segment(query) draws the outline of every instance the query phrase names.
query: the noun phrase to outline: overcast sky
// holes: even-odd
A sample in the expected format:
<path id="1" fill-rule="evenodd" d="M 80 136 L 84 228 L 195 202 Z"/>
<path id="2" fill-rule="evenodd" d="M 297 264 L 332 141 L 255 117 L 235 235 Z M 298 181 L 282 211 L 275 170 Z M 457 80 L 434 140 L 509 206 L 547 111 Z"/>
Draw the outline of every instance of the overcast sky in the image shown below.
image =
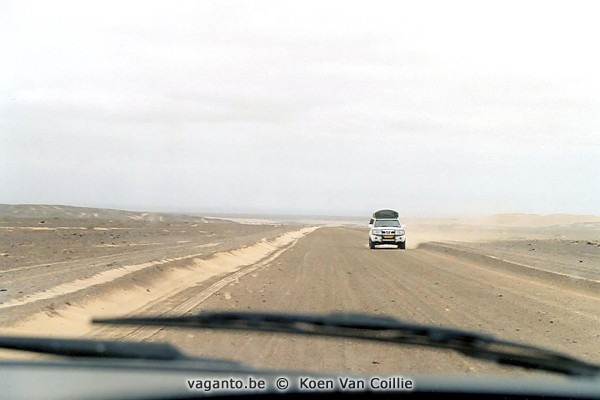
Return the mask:
<path id="1" fill-rule="evenodd" d="M 47 203 L 162 211 L 255 212 L 354 215 L 369 214 L 380 207 L 394 207 L 407 216 L 449 216 L 511 212 L 600 214 L 600 6 L 595 1 L 400 2 L 352 1 L 21 1 L 0 1 L 0 203 Z"/>

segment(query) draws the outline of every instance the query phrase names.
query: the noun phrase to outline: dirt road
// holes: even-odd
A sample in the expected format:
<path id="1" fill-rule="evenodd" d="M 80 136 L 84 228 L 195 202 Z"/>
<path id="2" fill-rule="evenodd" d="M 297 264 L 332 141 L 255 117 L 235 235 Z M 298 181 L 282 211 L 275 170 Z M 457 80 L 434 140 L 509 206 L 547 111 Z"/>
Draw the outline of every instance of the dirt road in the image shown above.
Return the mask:
<path id="1" fill-rule="evenodd" d="M 502 337 L 547 347 L 600 363 L 600 293 L 595 285 L 554 275 L 547 276 L 525 268 L 508 267 L 499 260 L 462 252 L 453 252 L 442 246 L 427 245 L 413 250 L 380 249 L 374 251 L 367 248 L 364 230 L 337 227 L 319 229 L 303 238 L 282 254 L 230 279 L 214 278 L 142 311 L 151 314 L 207 310 L 255 310 L 313 312 L 356 312 L 388 315 L 415 322 L 482 331 Z M 522 370 L 500 368 L 488 363 L 475 361 L 449 352 L 375 344 L 345 340 L 319 339 L 276 335 L 147 328 L 137 330 L 124 328 L 99 329 L 92 335 L 170 341 L 195 354 L 237 359 L 254 365 L 321 370 L 325 371 L 388 372 L 488 373 L 495 372 L 522 374 Z M 189 302 L 194 297 L 202 301 Z"/>
<path id="2" fill-rule="evenodd" d="M 77 220 L 52 219 L 44 222 L 13 218 L 2 225 L 3 258 L 0 271 L 3 287 L 0 302 L 2 332 L 42 335 L 99 337 L 173 342 L 189 353 L 243 361 L 252 365 L 329 371 L 430 373 L 501 373 L 522 374 L 521 370 L 502 368 L 445 351 L 375 344 L 348 340 L 319 339 L 277 335 L 127 327 L 90 326 L 92 316 L 137 315 L 178 315 L 206 310 L 286 311 L 307 313 L 344 312 L 372 313 L 396 317 L 407 321 L 480 331 L 504 338 L 540 345 L 600 363 L 600 291 L 599 272 L 600 248 L 595 241 L 574 241 L 552 238 L 534 241 L 420 243 L 414 238 L 406 251 L 393 248 L 368 249 L 365 230 L 346 226 L 312 228 L 304 226 L 247 225 L 200 220 L 145 221 Z M 439 228 L 418 233 L 424 238 L 432 238 Z"/>

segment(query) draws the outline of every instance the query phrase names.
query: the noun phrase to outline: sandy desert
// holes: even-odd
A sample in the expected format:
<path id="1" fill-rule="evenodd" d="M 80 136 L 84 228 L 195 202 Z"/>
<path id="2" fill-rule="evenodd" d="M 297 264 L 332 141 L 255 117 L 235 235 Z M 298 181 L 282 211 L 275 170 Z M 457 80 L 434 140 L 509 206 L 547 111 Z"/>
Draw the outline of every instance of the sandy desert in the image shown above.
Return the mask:
<path id="1" fill-rule="evenodd" d="M 259 365 L 326 370 L 344 369 L 358 372 L 391 370 L 400 363 L 412 372 L 513 372 L 499 367 L 432 350 L 393 348 L 375 344 L 361 345 L 289 337 L 144 328 L 116 328 L 89 324 L 92 317 L 134 315 L 179 315 L 208 310 L 251 310 L 317 312 L 347 311 L 388 315 L 415 322 L 482 331 L 506 338 L 544 346 L 600 363 L 600 217 L 562 215 L 542 216 L 515 214 L 481 218 L 445 219 L 406 219 L 408 250 L 386 249 L 368 250 L 366 221 L 358 217 L 270 218 L 259 215 L 234 216 L 165 214 L 58 206 L 4 205 L 0 207 L 0 324 L 2 333 L 80 337 L 101 337 L 175 342 L 189 353 L 235 359 Z M 309 364 L 319 358 L 321 365 Z"/>

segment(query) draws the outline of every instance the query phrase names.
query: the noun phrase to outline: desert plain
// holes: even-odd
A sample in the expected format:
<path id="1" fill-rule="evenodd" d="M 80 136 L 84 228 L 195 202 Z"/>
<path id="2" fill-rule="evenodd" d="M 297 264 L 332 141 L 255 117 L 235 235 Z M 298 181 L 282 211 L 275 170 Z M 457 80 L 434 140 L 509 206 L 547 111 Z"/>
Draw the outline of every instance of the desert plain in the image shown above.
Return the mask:
<path id="1" fill-rule="evenodd" d="M 478 331 L 563 352 L 600 364 L 600 216 L 506 214 L 473 218 L 405 218 L 408 248 L 403 251 L 387 245 L 370 251 L 367 241 L 369 215 L 348 217 L 181 214 L 95 209 L 56 205 L 0 205 L 0 334 L 101 338 L 172 342 L 189 354 L 231 359 L 258 366 L 326 371 L 435 373 L 486 373 L 523 374 L 522 370 L 500 367 L 441 350 L 296 336 L 142 327 L 114 327 L 90 324 L 92 317 L 139 315 L 184 315 L 210 310 L 240 310 L 315 313 L 348 312 L 390 316 L 411 322 Z"/>

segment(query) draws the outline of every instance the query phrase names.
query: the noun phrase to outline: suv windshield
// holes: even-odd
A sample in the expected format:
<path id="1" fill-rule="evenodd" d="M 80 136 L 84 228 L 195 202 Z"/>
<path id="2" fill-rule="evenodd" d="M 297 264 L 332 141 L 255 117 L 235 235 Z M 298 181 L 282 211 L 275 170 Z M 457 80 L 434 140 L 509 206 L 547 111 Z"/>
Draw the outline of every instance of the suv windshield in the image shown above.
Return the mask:
<path id="1" fill-rule="evenodd" d="M 399 227 L 401 226 L 398 220 L 378 220 L 374 222 L 374 227 Z"/>
<path id="2" fill-rule="evenodd" d="M 480 337 L 441 335 L 439 331 L 368 329 L 384 340 L 354 341 L 365 315 L 470 332 L 546 348 L 600 365 L 600 52 L 593 51 L 600 37 L 600 2 L 570 2 L 396 1 L 166 0 L 144 1 L 0 0 L 0 337 L 42 336 L 174 344 L 187 356 L 238 362 L 261 368 L 385 376 L 452 375 L 530 376 L 522 371 L 487 362 L 498 358 Z M 239 312 L 332 315 L 336 318 L 309 323 L 265 318 L 227 320 L 226 329 L 189 330 L 187 326 L 95 326 L 91 319 Z M 119 355 L 112 344 L 106 352 L 68 348 L 63 353 Z M 129 354 L 161 352 L 144 346 L 126 349 Z M 475 352 L 465 345 L 477 345 L 489 358 L 468 358 Z M 289 336 L 290 326 L 311 335 Z M 321 337 L 338 327 L 345 335 Z M 513 363 L 536 364 L 508 354 Z"/>

